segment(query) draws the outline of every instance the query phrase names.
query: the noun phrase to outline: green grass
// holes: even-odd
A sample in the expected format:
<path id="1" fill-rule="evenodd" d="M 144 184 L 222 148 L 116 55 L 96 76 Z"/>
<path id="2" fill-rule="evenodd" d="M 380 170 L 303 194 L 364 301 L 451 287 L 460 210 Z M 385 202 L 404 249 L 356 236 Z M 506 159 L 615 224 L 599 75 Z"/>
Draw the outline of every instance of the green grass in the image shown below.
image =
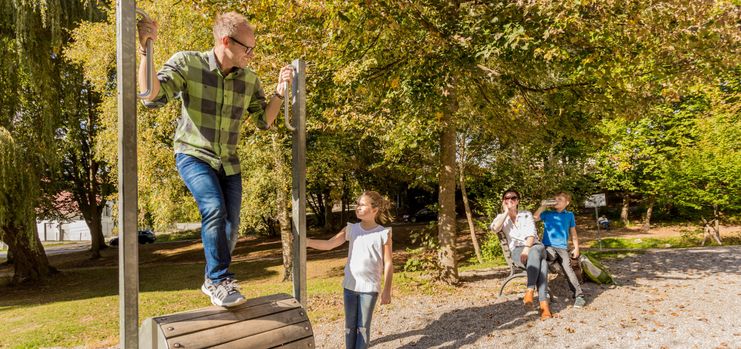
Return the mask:
<path id="1" fill-rule="evenodd" d="M 175 232 L 165 233 L 155 232 L 157 240 L 157 242 L 182 241 L 180 240 L 193 240 L 201 238 L 200 233 L 200 229 L 193 229 L 195 230 L 190 230 Z"/>
<path id="2" fill-rule="evenodd" d="M 621 259 L 634 256 L 645 253 L 644 250 L 620 251 L 614 251 L 616 250 L 608 251 L 604 251 L 593 250 L 589 251 L 585 251 L 584 254 L 589 255 L 595 257 L 599 260 L 614 259 Z"/>
<path id="3" fill-rule="evenodd" d="M 458 267 L 459 271 L 466 271 L 484 269 L 506 266 L 506 262 L 504 258 L 500 256 L 496 259 L 492 261 L 485 260 L 483 263 L 479 263 L 474 255 L 466 261 L 460 263 Z"/>
<path id="4" fill-rule="evenodd" d="M 0 287 L 0 317 L 3 329 L 0 338 L 0 348 L 74 347 L 81 346 L 94 348 L 115 346 L 118 341 L 118 271 L 114 268 L 68 270 L 45 284 L 21 286 L 17 288 Z M 142 266 L 140 272 L 139 321 L 149 317 L 210 306 L 210 301 L 198 291 L 203 277 L 203 265 L 199 263 L 170 265 Z M 232 269 L 241 278 L 242 292 L 249 298 L 278 293 L 292 293 L 292 282 L 280 282 L 282 275 L 282 265 L 277 262 L 235 262 Z M 331 271 L 329 276 L 308 279 L 307 284 L 309 293 L 308 312 L 311 322 L 321 322 L 341 319 L 343 315 L 341 274 Z M 452 287 L 434 283 L 420 273 L 407 273 L 397 272 L 394 276 L 394 297 L 415 294 L 437 294 L 455 291 Z"/>
<path id="5" fill-rule="evenodd" d="M 608 249 L 637 249 L 660 248 L 676 248 L 699 247 L 701 246 L 702 239 L 696 236 L 692 235 L 690 236 L 651 238 L 608 238 L 602 239 L 601 247 Z M 737 245 L 741 244 L 741 237 L 737 236 L 723 237 L 723 245 Z M 599 247 L 598 241 L 592 241 L 584 247 L 597 248 Z M 719 246 L 714 241 L 706 242 L 705 246 Z"/>

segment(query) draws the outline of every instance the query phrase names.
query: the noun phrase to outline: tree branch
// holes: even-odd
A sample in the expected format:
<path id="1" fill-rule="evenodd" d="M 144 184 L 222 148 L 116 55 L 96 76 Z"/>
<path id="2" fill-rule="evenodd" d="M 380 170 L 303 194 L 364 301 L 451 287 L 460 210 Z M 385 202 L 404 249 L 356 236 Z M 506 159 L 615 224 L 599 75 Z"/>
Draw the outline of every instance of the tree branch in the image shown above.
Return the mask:
<path id="1" fill-rule="evenodd" d="M 520 81 L 516 78 L 512 78 L 512 80 L 516 86 L 522 90 L 533 92 L 545 92 L 558 89 L 576 87 L 589 86 L 595 84 L 592 82 L 586 82 L 574 83 L 559 85 L 555 85 L 547 87 L 533 87 L 526 85 Z"/>

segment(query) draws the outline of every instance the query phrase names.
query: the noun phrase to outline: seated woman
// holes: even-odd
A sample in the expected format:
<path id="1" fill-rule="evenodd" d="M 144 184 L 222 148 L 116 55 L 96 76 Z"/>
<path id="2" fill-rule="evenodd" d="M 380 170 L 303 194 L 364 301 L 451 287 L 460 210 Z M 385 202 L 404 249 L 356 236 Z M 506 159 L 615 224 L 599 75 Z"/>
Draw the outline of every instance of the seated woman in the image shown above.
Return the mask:
<path id="1" fill-rule="evenodd" d="M 503 230 L 507 236 L 514 263 L 527 270 L 527 290 L 523 299 L 525 306 L 532 309 L 535 290 L 537 289 L 540 306 L 541 319 L 547 319 L 552 317 L 547 298 L 547 281 L 548 267 L 544 245 L 538 241 L 533 216 L 529 211 L 518 209 L 520 195 L 516 190 L 510 189 L 505 192 L 502 197 L 502 212 L 496 216 L 489 228 L 496 232 Z"/>

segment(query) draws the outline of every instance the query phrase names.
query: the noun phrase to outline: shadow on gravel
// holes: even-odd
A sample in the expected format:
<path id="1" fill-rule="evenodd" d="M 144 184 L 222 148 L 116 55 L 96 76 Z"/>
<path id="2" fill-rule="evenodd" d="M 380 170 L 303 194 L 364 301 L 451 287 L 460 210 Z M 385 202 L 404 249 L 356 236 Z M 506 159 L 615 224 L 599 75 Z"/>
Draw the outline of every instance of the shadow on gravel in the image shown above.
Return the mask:
<path id="1" fill-rule="evenodd" d="M 372 346 L 400 340 L 405 343 L 397 348 L 455 348 L 476 343 L 480 338 L 496 336 L 497 331 L 512 329 L 535 322 L 540 322 L 538 309 L 528 311 L 522 304 L 521 296 L 525 289 L 524 278 L 519 282 L 513 282 L 505 290 L 504 294 L 492 304 L 484 306 L 459 309 L 445 313 L 424 328 L 391 335 L 372 340 Z M 551 304 L 551 309 L 555 316 L 559 316 L 559 312 L 571 306 L 573 300 L 564 277 L 559 277 L 550 282 L 550 288 L 555 297 Z M 494 270 L 487 273 L 470 275 L 464 278 L 464 282 L 472 282 L 478 280 L 495 278 L 500 277 L 502 282 L 508 274 L 508 270 Z M 591 283 L 583 286 L 585 292 L 588 296 L 588 302 L 598 296 L 609 288 Z M 492 298 L 496 298 L 499 289 L 497 285 L 492 291 Z M 407 342 L 404 338 L 422 336 L 412 342 Z"/>
<path id="2" fill-rule="evenodd" d="M 463 345 L 473 343 L 483 336 L 489 335 L 497 329 L 516 327 L 526 322 L 536 320 L 536 312 L 527 313 L 518 299 L 480 307 L 474 307 L 452 311 L 444 314 L 438 319 L 429 324 L 425 328 L 386 336 L 372 341 L 371 346 L 379 345 L 386 342 L 391 342 L 408 337 L 423 336 L 417 340 L 399 347 L 400 348 L 457 348 Z M 461 327 L 467 329 L 464 333 L 460 332 Z"/>
<path id="3" fill-rule="evenodd" d="M 650 250 L 640 256 L 630 256 L 618 261 L 607 260 L 607 265 L 617 278 L 618 285 L 633 285 L 637 279 L 693 279 L 720 273 L 741 274 L 741 246 L 724 246 L 722 247 L 655 250 Z"/>
<path id="4" fill-rule="evenodd" d="M 531 322 L 539 321 L 537 311 L 527 312 L 522 305 L 520 297 L 524 289 L 523 283 L 513 283 L 514 285 L 505 289 L 505 293 L 501 299 L 489 305 L 459 309 L 445 313 L 422 329 L 418 329 L 396 334 L 392 334 L 373 340 L 372 346 L 400 340 L 407 343 L 398 348 L 455 348 L 475 343 L 481 338 L 496 336 L 498 331 L 516 328 Z M 640 286 L 643 280 L 661 280 L 694 279 L 716 274 L 741 274 L 741 246 L 661 250 L 643 250 L 647 253 L 616 259 L 607 259 L 603 261 L 620 287 L 629 287 Z M 555 315 L 571 306 L 571 295 L 564 277 L 559 277 L 550 281 L 551 291 L 556 298 L 550 306 Z M 480 273 L 474 273 L 463 278 L 463 282 L 474 282 L 479 280 L 501 278 L 501 282 L 509 273 L 506 269 L 498 269 Z M 588 282 L 581 285 L 588 299 L 587 308 L 593 300 L 614 286 L 604 286 Z M 403 338 L 422 336 L 411 343 Z M 493 299 L 498 291 L 497 287 L 491 291 Z M 571 311 L 569 314 L 579 314 Z"/>

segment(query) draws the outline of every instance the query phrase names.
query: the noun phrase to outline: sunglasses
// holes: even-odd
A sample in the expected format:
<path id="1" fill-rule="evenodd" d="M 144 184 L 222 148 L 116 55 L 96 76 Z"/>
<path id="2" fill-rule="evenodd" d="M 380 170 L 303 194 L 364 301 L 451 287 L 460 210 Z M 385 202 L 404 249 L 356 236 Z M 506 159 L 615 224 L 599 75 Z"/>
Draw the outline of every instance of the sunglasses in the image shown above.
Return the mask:
<path id="1" fill-rule="evenodd" d="M 519 199 L 518 196 L 506 196 L 502 199 L 506 201 L 507 200 L 512 200 L 514 201 Z"/>
<path id="2" fill-rule="evenodd" d="M 256 46 L 248 46 L 242 43 L 234 38 L 230 36 L 228 38 L 238 44 L 244 47 L 245 49 L 245 54 L 250 55 L 248 54 L 252 53 L 255 47 Z"/>

